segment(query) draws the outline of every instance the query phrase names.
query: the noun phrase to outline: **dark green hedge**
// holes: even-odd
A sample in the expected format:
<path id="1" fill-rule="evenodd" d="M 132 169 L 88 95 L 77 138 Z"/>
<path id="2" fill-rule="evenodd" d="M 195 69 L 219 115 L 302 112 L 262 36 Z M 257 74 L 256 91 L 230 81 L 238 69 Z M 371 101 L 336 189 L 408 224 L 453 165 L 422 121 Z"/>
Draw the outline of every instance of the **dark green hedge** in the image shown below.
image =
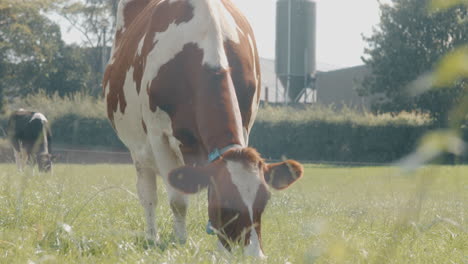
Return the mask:
<path id="1" fill-rule="evenodd" d="M 81 117 L 74 114 L 68 114 L 54 120 L 51 127 L 53 136 L 53 141 L 57 144 L 94 148 L 119 149 L 125 149 L 124 145 L 118 138 L 110 123 L 107 119 L 99 118 Z"/>
<path id="2" fill-rule="evenodd" d="M 388 125 L 374 126 L 357 125 L 350 122 L 340 123 L 333 123 L 322 121 L 316 121 L 307 123 L 280 122 L 276 123 L 258 122 L 254 125 L 250 139 L 250 144 L 258 149 L 261 154 L 266 158 L 278 159 L 283 155 L 288 158 L 303 160 L 353 162 L 386 162 L 393 161 L 412 151 L 421 135 L 428 130 L 429 126 Z"/>
<path id="3" fill-rule="evenodd" d="M 6 132 L 8 120 L 4 118 L 0 118 L 0 137 L 7 136 L 3 134 L 7 133 Z"/>
<path id="4" fill-rule="evenodd" d="M 258 149 L 262 156 L 269 159 L 278 159 L 283 156 L 300 160 L 350 162 L 392 162 L 413 151 L 420 137 L 432 127 L 428 125 L 415 126 L 403 124 L 393 124 L 372 126 L 360 125 L 350 122 L 339 122 L 313 121 L 304 123 L 286 122 L 269 122 L 259 121 L 254 125 L 250 138 L 250 145 Z M 81 117 L 74 114 L 68 114 L 56 119 L 52 125 L 54 143 L 63 145 L 74 146 L 82 148 L 92 148 L 124 150 L 125 146 L 121 143 L 107 119 Z M 464 139 L 468 142 L 468 129 L 464 128 Z M 468 157 L 456 160 L 467 162 Z M 0 120 L 2 126 L 6 125 L 5 120 Z"/>

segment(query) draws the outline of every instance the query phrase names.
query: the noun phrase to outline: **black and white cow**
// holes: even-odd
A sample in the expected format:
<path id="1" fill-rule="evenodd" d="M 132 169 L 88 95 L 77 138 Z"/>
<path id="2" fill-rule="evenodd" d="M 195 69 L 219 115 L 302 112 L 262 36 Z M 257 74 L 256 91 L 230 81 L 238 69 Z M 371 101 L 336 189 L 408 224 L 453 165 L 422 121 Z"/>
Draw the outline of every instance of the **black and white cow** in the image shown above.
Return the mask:
<path id="1" fill-rule="evenodd" d="M 9 119 L 7 131 L 8 138 L 14 150 L 15 159 L 19 170 L 21 171 L 26 163 L 34 164 L 37 163 L 39 171 L 46 172 L 50 170 L 52 165 L 51 144 L 51 134 L 47 119 L 43 113 L 28 111 L 21 109 L 12 113 Z"/>

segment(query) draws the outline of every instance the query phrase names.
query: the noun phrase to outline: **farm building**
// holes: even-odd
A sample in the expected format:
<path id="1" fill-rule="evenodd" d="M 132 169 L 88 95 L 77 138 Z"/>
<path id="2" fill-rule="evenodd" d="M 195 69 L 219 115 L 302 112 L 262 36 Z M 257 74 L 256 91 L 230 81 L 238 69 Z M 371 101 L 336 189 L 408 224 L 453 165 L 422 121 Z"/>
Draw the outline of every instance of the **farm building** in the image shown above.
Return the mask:
<path id="1" fill-rule="evenodd" d="M 315 85 L 314 90 L 312 87 L 298 97 L 296 101 L 304 103 L 315 103 L 327 106 L 332 105 L 339 107 L 344 105 L 355 108 L 368 108 L 371 103 L 370 98 L 358 96 L 357 90 L 361 85 L 363 78 L 370 72 L 365 65 L 361 65 L 347 68 L 338 68 L 331 65 L 318 63 L 317 66 Z M 271 103 L 284 103 L 284 97 L 285 89 L 281 81 L 278 80 L 275 71 L 275 64 L 274 60 L 262 58 L 260 62 L 262 73 L 262 84 L 261 101 Z"/>

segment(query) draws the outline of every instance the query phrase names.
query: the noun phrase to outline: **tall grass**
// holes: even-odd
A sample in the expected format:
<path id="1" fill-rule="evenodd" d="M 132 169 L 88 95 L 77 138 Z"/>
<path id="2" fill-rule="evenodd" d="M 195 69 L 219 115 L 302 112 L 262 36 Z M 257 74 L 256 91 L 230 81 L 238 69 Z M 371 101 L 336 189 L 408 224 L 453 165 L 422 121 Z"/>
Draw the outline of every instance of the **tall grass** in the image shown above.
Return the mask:
<path id="1" fill-rule="evenodd" d="M 21 108 L 39 112 L 46 114 L 47 118 L 52 121 L 61 116 L 68 114 L 75 114 L 84 117 L 90 117 L 107 118 L 106 111 L 106 107 L 103 99 L 93 97 L 84 93 L 77 93 L 70 96 L 61 97 L 56 94 L 49 96 L 42 92 L 35 94 L 30 94 L 23 98 L 16 98 L 11 102 L 6 105 L 6 115 Z"/>
<path id="2" fill-rule="evenodd" d="M 257 117 L 257 121 L 276 122 L 284 121 L 301 122 L 319 121 L 338 122 L 349 122 L 357 124 L 369 125 L 396 124 L 408 124 L 416 126 L 428 124 L 432 122 L 431 118 L 426 114 L 403 112 L 396 115 L 388 114 L 375 114 L 365 110 L 363 111 L 351 108 L 345 107 L 338 109 L 332 106 L 327 106 L 317 105 L 298 108 L 292 107 L 277 107 L 267 105 L 260 108 Z M 74 114 L 84 117 L 88 117 L 107 118 L 105 100 L 101 98 L 96 98 L 82 93 L 78 93 L 68 97 L 59 97 L 58 95 L 48 96 L 43 93 L 29 95 L 24 98 L 17 98 L 6 106 L 7 114 L 17 109 L 22 108 L 33 110 L 45 113 L 52 122 L 58 117 L 68 114 Z"/>
<path id="3" fill-rule="evenodd" d="M 304 122 L 319 121 L 323 121 L 333 123 L 339 123 L 348 122 L 361 125 L 367 125 L 372 126 L 389 124 L 410 125 L 417 126 L 430 124 L 432 120 L 428 114 L 412 112 L 402 112 L 398 114 L 391 114 L 387 113 L 383 114 L 375 114 L 366 110 L 359 110 L 347 107 L 343 107 L 338 109 L 333 106 L 313 105 L 299 108 L 295 107 L 269 106 L 267 105 L 259 110 L 257 118 L 258 121 L 275 122 L 285 121 L 306 123 Z"/>
<path id="4" fill-rule="evenodd" d="M 282 263 L 465 263 L 468 246 L 466 201 L 468 200 L 467 180 L 468 167 L 428 167 L 413 175 L 403 174 L 398 168 L 390 167 L 339 168 L 307 165 L 304 178 L 287 190 L 273 193 L 263 219 L 263 233 L 264 251 L 269 257 L 264 261 L 243 257 L 238 250 L 231 255 L 216 251 L 215 237 L 206 235 L 204 229 L 207 219 L 206 191 L 192 197 L 187 219 L 189 238 L 185 245 L 176 244 L 172 235 L 171 214 L 162 182 L 158 181 L 159 187 L 157 218 L 161 236 L 161 245 L 148 245 L 143 238 L 144 214 L 136 196 L 134 168 L 128 165 L 102 165 L 90 166 L 74 165 L 57 165 L 52 174 L 37 174 L 29 170 L 22 174 L 16 172 L 14 165 L 0 165 L 0 263 Z"/>

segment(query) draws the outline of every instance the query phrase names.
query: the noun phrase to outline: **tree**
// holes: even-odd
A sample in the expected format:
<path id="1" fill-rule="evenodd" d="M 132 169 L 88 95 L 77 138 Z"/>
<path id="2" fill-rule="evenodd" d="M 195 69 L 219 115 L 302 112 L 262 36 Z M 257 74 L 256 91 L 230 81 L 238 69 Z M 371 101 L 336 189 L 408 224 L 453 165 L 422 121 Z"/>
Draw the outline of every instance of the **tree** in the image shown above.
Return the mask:
<path id="1" fill-rule="evenodd" d="M 101 71 L 103 66 L 101 61 L 102 57 L 106 57 L 106 47 L 111 45 L 115 28 L 115 23 L 117 10 L 118 0 L 72 0 L 61 9 L 60 13 L 71 25 L 74 29 L 80 32 L 83 38 L 84 46 L 98 50 L 103 53 L 102 56 L 95 57 L 97 69 Z"/>
<path id="2" fill-rule="evenodd" d="M 90 69 L 71 47 L 66 47 L 62 40 L 59 26 L 50 20 L 44 13 L 52 9 L 61 0 L 39 0 L 27 1 L 5 0 L 0 5 L 0 87 L 4 97 L 11 98 L 43 90 L 50 94 L 57 92 L 62 95 L 76 91 L 81 90 L 85 83 Z"/>
<path id="3" fill-rule="evenodd" d="M 36 5 L 38 1 L 34 1 L 29 5 L 23 2 L 18 6 L 11 1 L 0 8 L 0 22 L 2 26 L 0 30 L 0 56 L 2 67 L 2 76 L 1 81 L 4 92 L 9 93 L 19 92 L 26 93 L 33 91 L 38 83 L 42 83 L 47 74 L 46 72 L 50 65 L 53 59 L 53 55 L 57 53 L 61 42 L 61 37 L 59 28 L 39 12 L 44 9 Z M 28 74 L 31 78 L 23 78 Z M 21 91 L 17 90 L 21 87 Z"/>
<path id="4" fill-rule="evenodd" d="M 92 94 L 96 95 L 101 94 L 101 84 L 102 76 L 110 54 L 110 47 L 112 43 L 115 27 L 116 14 L 119 0 L 66 0 L 59 12 L 59 14 L 69 22 L 72 28 L 81 33 L 83 43 L 80 44 L 85 52 L 84 54 L 92 69 L 92 75 L 90 78 L 94 80 L 88 84 Z"/>
<path id="5" fill-rule="evenodd" d="M 430 13 L 427 7 L 430 0 L 392 0 L 392 4 L 381 4 L 381 20 L 378 28 L 374 29 L 373 36 L 363 38 L 368 43 L 363 60 L 370 68 L 371 74 L 364 80 L 363 87 L 360 91 L 362 95 L 383 95 L 384 100 L 380 100 L 373 105 L 373 109 L 378 112 L 398 112 L 403 110 L 412 111 L 429 112 L 438 122 L 444 122 L 452 105 L 456 104 L 463 89 L 463 84 L 467 80 L 459 80 L 445 89 L 431 90 L 416 97 L 408 97 L 407 86 L 414 80 L 432 70 L 436 63 L 448 52 L 463 44 L 468 42 L 467 9 L 466 5 L 456 5 L 442 12 Z"/>

